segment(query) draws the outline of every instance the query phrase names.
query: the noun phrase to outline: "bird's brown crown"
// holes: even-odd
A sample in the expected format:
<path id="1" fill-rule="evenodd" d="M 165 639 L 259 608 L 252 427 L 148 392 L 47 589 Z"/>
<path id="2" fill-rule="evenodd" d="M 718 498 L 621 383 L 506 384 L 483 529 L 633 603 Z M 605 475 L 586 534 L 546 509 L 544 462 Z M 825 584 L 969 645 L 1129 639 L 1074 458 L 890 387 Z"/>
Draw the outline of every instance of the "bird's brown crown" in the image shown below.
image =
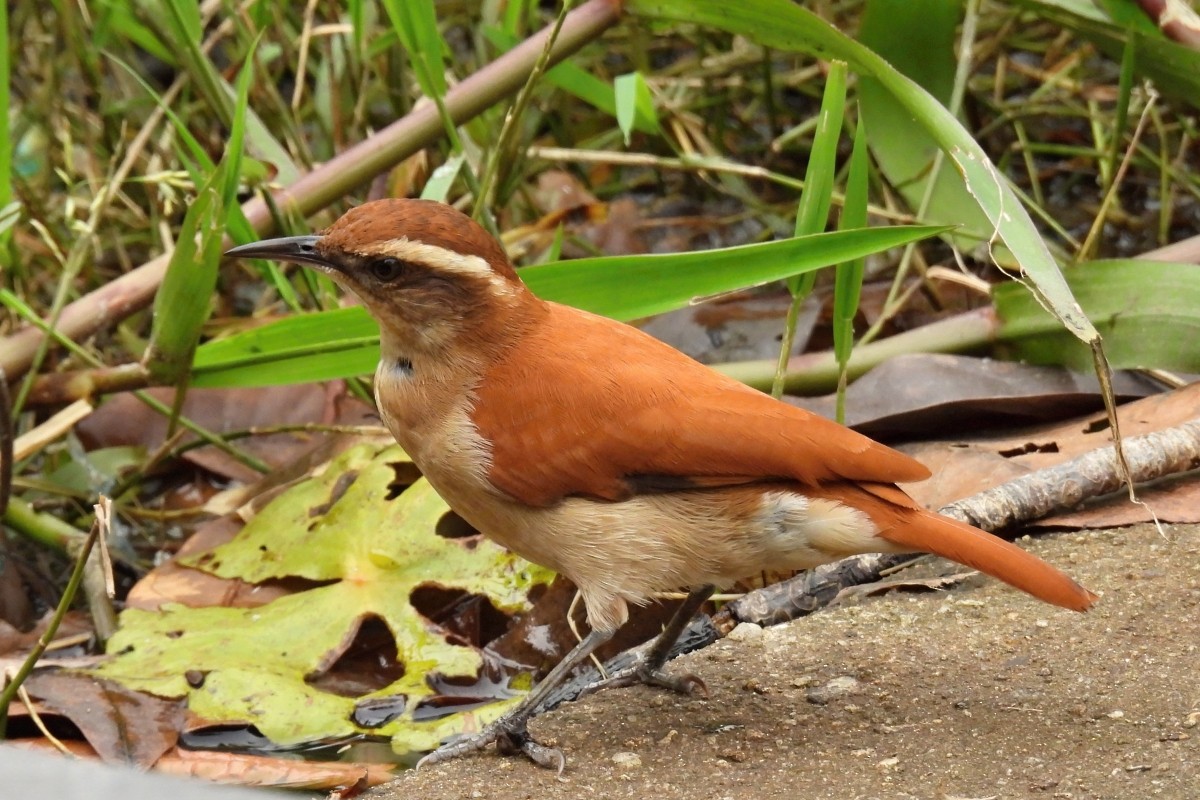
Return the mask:
<path id="1" fill-rule="evenodd" d="M 450 206 L 438 202 L 416 199 L 385 199 L 366 203 L 347 212 L 323 233 L 319 249 L 328 253 L 337 251 L 367 256 L 386 255 L 388 248 L 398 242 L 418 243 L 435 247 L 465 256 L 475 256 L 486 262 L 497 275 L 514 282 L 519 280 L 504 250 L 497 240 L 472 219 Z"/>

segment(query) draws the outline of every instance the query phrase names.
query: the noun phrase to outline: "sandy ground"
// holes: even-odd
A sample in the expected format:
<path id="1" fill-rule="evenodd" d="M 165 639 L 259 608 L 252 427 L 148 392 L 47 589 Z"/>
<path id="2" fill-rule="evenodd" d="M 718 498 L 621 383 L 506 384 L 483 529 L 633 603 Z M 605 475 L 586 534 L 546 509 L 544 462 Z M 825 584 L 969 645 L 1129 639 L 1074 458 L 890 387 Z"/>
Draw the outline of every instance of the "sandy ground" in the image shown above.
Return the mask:
<path id="1" fill-rule="evenodd" d="M 944 593 L 897 593 L 859 600 L 777 628 L 748 630 L 675 662 L 672 669 L 692 671 L 708 683 L 709 699 L 689 699 L 642 687 L 612 691 L 564 706 L 530 724 L 538 740 L 563 747 L 569 762 L 562 780 L 520 759 L 499 757 L 494 750 L 413 773 L 369 794 L 376 798 L 746 798 L 1200 798 L 1200 527 L 1167 526 L 1165 540 L 1151 525 L 1125 529 L 1061 534 L 1022 544 L 1071 572 L 1104 598 L 1095 610 L 1083 616 L 1049 607 L 989 579 L 974 577 Z"/>

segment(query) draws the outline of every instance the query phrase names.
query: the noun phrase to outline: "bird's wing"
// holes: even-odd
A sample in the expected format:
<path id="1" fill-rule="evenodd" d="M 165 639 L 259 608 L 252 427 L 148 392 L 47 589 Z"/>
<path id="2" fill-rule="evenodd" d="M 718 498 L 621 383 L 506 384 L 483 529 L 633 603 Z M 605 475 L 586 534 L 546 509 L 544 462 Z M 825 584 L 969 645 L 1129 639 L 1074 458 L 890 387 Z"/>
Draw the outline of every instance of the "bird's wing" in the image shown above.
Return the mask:
<path id="1" fill-rule="evenodd" d="M 491 443 L 489 478 L 497 488 L 526 503 L 542 506 L 573 494 L 615 500 L 646 491 L 662 491 L 784 479 L 809 484 L 848 480 L 885 484 L 925 479 L 930 473 L 916 461 L 822 417 L 775 400 L 714 371 L 633 328 L 563 306 L 551 304 L 545 321 L 526 335 L 482 377 L 472 416 L 483 438 Z"/>

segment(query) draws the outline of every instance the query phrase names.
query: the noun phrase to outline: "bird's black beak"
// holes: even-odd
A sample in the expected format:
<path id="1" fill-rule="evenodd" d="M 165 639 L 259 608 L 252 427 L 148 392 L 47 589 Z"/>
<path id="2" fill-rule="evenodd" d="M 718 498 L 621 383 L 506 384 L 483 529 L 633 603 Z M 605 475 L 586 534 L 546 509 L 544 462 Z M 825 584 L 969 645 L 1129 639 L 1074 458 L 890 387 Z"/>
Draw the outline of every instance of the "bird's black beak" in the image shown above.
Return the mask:
<path id="1" fill-rule="evenodd" d="M 321 240 L 320 235 L 301 235 L 296 236 L 268 239 L 235 247 L 225 252 L 226 257 L 257 258 L 298 263 L 316 266 L 326 271 L 334 270 L 334 265 L 320 255 L 317 246 Z"/>

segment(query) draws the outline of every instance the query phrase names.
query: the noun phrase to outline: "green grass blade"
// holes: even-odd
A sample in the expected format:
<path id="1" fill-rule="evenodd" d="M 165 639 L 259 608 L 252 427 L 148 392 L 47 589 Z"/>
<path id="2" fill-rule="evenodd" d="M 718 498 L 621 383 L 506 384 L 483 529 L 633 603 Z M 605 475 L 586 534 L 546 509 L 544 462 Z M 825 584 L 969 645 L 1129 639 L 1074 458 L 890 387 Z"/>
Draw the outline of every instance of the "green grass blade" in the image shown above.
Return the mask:
<path id="1" fill-rule="evenodd" d="M 599 110 L 615 118 L 618 114 L 614 87 L 572 61 L 565 61 L 546 71 L 543 79 L 552 86 L 566 92 Z M 483 32 L 490 42 L 504 52 L 519 44 L 517 37 L 496 28 L 489 28 Z M 656 134 L 662 132 L 655 117 L 648 118 L 638 113 L 633 120 L 633 128 L 641 133 Z"/>
<path id="2" fill-rule="evenodd" d="M 220 244 L 220 193 L 215 187 L 222 177 L 219 170 L 210 182 L 203 186 L 184 217 L 162 284 L 156 296 L 150 342 L 145 359 L 147 369 L 155 381 L 173 385 L 186 375 L 199 335 L 199 328 L 208 315 L 212 294 L 216 284 L 219 251 L 213 252 L 213 258 L 206 258 L 211 249 L 204 245 L 215 237 Z"/>
<path id="3" fill-rule="evenodd" d="M 236 194 L 244 140 L 248 93 L 253 73 L 253 59 L 247 58 L 237 79 L 237 95 L 225 157 L 186 214 L 161 287 L 155 299 L 154 318 L 146 360 L 148 370 L 155 379 L 165 383 L 176 383 L 185 380 L 204 324 L 211 310 L 211 301 L 216 285 L 228 208 L 237 208 Z"/>
<path id="4" fill-rule="evenodd" d="M 835 269 L 835 282 L 833 306 L 833 328 L 834 350 L 839 369 L 836 403 L 836 420 L 842 424 L 845 419 L 845 395 L 848 378 L 848 366 L 853 347 L 854 335 L 853 323 L 858 311 L 866 259 L 860 257 L 840 264 Z M 841 229 L 863 228 L 867 223 L 868 197 L 868 166 L 865 125 L 860 119 L 854 135 L 852 155 L 849 164 L 845 200 L 839 225 Z"/>
<path id="5" fill-rule="evenodd" d="M 616 106 L 616 118 L 626 146 L 630 144 L 633 131 L 638 128 L 637 123 L 639 119 L 647 123 L 655 133 L 661 132 L 651 94 L 645 79 L 640 73 L 635 72 L 616 77 L 614 84 L 614 95 Z"/>
<path id="6" fill-rule="evenodd" d="M 433 171 L 422 190 L 421 197 L 423 199 L 445 202 L 455 181 L 462 172 L 465 162 L 465 154 L 459 153 L 449 157 L 446 162 Z"/>
<path id="7" fill-rule="evenodd" d="M 726 249 L 687 253 L 591 258 L 523 268 L 520 275 L 537 295 L 622 320 L 631 320 L 677 308 L 704 297 L 782 279 L 798 272 L 817 269 L 944 232 L 939 226 L 897 226 L 820 234 Z M 276 323 L 205 344 L 197 350 L 192 376 L 194 386 L 255 386 L 343 378 L 371 372 L 378 358 L 377 327 L 363 309 L 357 307 L 287 318 Z"/>
<path id="8" fill-rule="evenodd" d="M 804 236 L 824 231 L 828 220 L 836 171 L 836 158 L 845 106 L 847 70 L 845 62 L 833 61 L 830 65 L 812 147 L 806 167 L 804 187 L 798 207 L 793 235 Z M 778 399 L 783 394 L 788 362 L 793 346 L 800 310 L 815 285 L 816 271 L 788 278 L 787 285 L 792 297 L 785 323 L 771 395 Z"/>
<path id="9" fill-rule="evenodd" d="M 817 127 L 805 174 L 805 188 L 800 198 L 795 227 L 795 236 L 803 236 L 818 233 L 825 230 L 831 205 L 837 162 L 837 151 L 843 120 L 846 94 L 847 66 L 845 62 L 833 61 L 830 65 L 822 100 Z"/>
<path id="10" fill-rule="evenodd" d="M 436 12 L 432 0 L 383 0 L 383 4 L 411 64 L 415 75 L 423 93 L 430 98 L 444 97 L 447 89 L 444 72 L 445 45 L 437 26 Z"/>

